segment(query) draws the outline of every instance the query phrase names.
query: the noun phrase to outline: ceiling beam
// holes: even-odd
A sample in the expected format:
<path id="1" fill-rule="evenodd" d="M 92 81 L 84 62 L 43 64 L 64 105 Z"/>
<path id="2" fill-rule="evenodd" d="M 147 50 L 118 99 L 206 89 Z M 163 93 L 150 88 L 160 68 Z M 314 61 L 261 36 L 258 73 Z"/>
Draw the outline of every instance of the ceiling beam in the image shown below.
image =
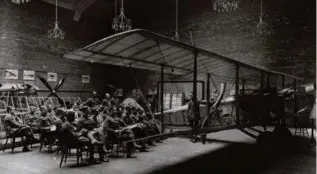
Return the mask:
<path id="1" fill-rule="evenodd" d="M 74 11 L 72 10 L 75 10 L 75 6 L 74 3 L 69 2 L 65 1 L 58 1 L 58 6 L 64 8 Z M 41 0 L 43 1 L 54 5 L 56 4 L 56 0 Z"/>
<path id="2" fill-rule="evenodd" d="M 91 5 L 97 1 L 95 0 L 81 0 L 76 4 L 75 9 L 75 13 L 73 19 L 73 20 L 78 21 L 79 21 L 80 18 L 82 13 Z"/>

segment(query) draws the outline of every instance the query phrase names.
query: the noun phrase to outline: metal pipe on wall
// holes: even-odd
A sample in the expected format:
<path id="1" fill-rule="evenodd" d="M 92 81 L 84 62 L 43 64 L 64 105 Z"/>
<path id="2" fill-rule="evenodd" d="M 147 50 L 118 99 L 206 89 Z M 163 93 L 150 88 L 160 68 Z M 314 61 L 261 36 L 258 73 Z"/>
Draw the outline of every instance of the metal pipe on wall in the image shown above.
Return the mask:
<path id="1" fill-rule="evenodd" d="M 270 88 L 270 74 L 268 72 L 267 77 L 267 88 Z"/>
<path id="2" fill-rule="evenodd" d="M 161 131 L 163 134 L 164 130 L 164 99 L 163 101 L 164 94 L 163 96 L 164 88 L 164 83 L 162 83 L 164 80 L 164 65 L 161 65 L 161 84 L 160 97 L 161 109 L 160 107 L 161 111 Z"/>
<path id="3" fill-rule="evenodd" d="M 196 119 L 196 112 L 197 114 L 196 108 L 198 108 L 197 105 L 197 54 L 195 50 L 194 52 L 194 64 L 193 79 L 193 90 L 194 102 L 193 100 L 194 104 L 195 117 Z"/>
<path id="4" fill-rule="evenodd" d="M 261 86 L 261 91 L 263 91 L 264 87 L 264 74 L 265 73 L 261 72 L 261 84 L 260 88 Z"/>
<path id="5" fill-rule="evenodd" d="M 239 81 L 239 66 L 240 65 L 236 64 L 236 78 L 235 93 L 235 99 L 236 103 L 235 101 L 236 109 L 236 120 L 237 124 L 240 124 L 240 116 L 239 101 L 239 84 L 240 86 Z"/>
<path id="6" fill-rule="evenodd" d="M 207 108 L 206 106 L 207 112 L 206 113 L 207 115 L 205 116 L 208 116 L 210 109 L 210 73 L 207 73 L 207 94 L 206 98 L 207 102 Z"/>
<path id="7" fill-rule="evenodd" d="M 295 94 L 297 90 L 297 83 L 295 78 L 293 82 L 294 94 L 294 112 L 295 114 L 298 110 L 298 103 L 296 94 Z"/>

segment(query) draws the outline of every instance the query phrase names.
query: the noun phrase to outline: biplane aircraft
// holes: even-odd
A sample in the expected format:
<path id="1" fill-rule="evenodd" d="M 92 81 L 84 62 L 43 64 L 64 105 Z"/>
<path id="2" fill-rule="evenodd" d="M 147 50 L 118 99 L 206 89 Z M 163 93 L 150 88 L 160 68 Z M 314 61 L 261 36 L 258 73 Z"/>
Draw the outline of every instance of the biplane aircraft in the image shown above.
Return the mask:
<path id="1" fill-rule="evenodd" d="M 5 113 L 6 111 L 5 107 L 10 106 L 21 112 L 25 112 L 29 111 L 29 106 L 35 106 L 51 104 L 55 107 L 67 106 L 65 105 L 81 101 L 79 97 L 66 97 L 62 98 L 57 95 L 58 90 L 62 86 L 66 79 L 66 76 L 59 81 L 53 89 L 47 81 L 47 80 L 40 76 L 37 76 L 42 83 L 47 87 L 49 91 L 45 90 L 41 90 L 37 87 L 29 84 L 13 83 L 4 83 L 0 84 L 0 113 Z M 51 92 L 47 97 L 39 97 L 39 92 Z"/>
<path id="2" fill-rule="evenodd" d="M 24 111 L 28 110 L 29 106 L 27 101 L 27 97 L 33 97 L 37 96 L 37 93 L 39 89 L 37 86 L 29 85 L 30 84 L 12 83 L 4 83 L 0 84 L 0 113 L 5 113 L 7 109 L 5 109 L 9 104 L 9 106 L 13 106 L 15 108 L 19 108 L 19 111 L 23 112 Z"/>
<path id="3" fill-rule="evenodd" d="M 190 45 L 143 29 L 136 29 L 123 32 L 107 37 L 78 50 L 64 55 L 65 58 L 70 59 L 126 67 L 131 69 L 135 68 L 152 71 L 160 72 L 161 76 L 160 81 L 164 82 L 164 76 L 172 75 L 181 79 L 188 79 L 192 80 L 193 85 L 192 89 L 193 95 L 197 97 L 197 81 L 207 79 L 206 96 L 207 100 L 201 104 L 201 109 L 206 111 L 202 114 L 203 122 L 200 132 L 207 133 L 212 129 L 205 129 L 209 119 L 219 112 L 218 107 L 225 103 L 232 103 L 234 109 L 231 114 L 235 119 L 234 127 L 227 127 L 231 129 L 237 127 L 247 127 L 251 125 L 244 125 L 244 122 L 251 121 L 255 124 L 261 125 L 265 125 L 268 118 L 274 117 L 277 120 L 283 118 L 284 113 L 283 106 L 284 98 L 278 95 L 278 91 L 289 88 L 296 91 L 296 85 L 302 78 L 283 73 L 262 68 L 247 64 L 243 62 L 214 53 L 210 51 L 199 48 L 194 45 Z M 164 107 L 160 107 L 160 112 L 152 115 L 158 115 L 161 121 L 162 131 L 164 130 L 164 115 L 170 112 L 177 112 L 186 110 L 188 106 L 184 105 L 179 108 L 164 111 Z M 211 103 L 210 99 L 210 79 L 221 89 L 217 99 Z M 163 83 L 160 83 L 159 97 L 160 99 L 160 106 L 164 106 L 163 99 L 164 87 Z M 230 85 L 234 88 L 232 94 L 225 88 Z M 197 104 L 197 99 L 194 97 L 194 103 Z M 272 88 L 274 83 L 278 88 Z M 247 89 L 258 89 L 258 93 L 254 90 Z M 263 110 L 266 111 L 260 114 L 258 113 Z M 295 108 L 296 102 L 293 103 Z"/>
<path id="4" fill-rule="evenodd" d="M 3 83 L 1 84 L 0 85 L 0 92 L 1 94 L 6 96 L 7 95 L 24 95 L 28 96 L 37 95 L 37 91 L 40 89 L 36 86 L 33 86 L 28 84 L 12 83 Z"/>

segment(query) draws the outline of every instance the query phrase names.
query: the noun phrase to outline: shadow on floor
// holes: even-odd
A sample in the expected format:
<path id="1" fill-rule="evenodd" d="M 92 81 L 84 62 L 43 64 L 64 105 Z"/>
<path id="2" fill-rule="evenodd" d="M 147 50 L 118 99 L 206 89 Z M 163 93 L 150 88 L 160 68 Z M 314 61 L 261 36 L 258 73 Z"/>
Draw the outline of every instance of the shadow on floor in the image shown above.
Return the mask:
<path id="1" fill-rule="evenodd" d="M 308 145 L 307 141 L 308 142 L 307 138 L 293 137 L 293 143 L 289 151 L 285 152 L 276 152 L 269 154 L 260 150 L 258 145 L 253 144 L 235 143 L 231 143 L 227 146 L 221 149 L 199 156 L 190 159 L 177 164 L 163 167 L 147 173 L 152 174 L 173 174 L 177 173 L 186 174 L 202 174 L 206 173 L 221 174 L 231 174 L 235 173 L 248 174 L 259 174 L 269 170 L 272 166 L 276 166 L 276 164 L 280 164 L 290 159 L 292 155 L 300 153 L 307 156 L 308 155 L 311 157 L 315 157 L 315 153 L 312 147 Z M 211 140 L 212 143 L 218 140 Z M 307 166 L 313 168 L 317 166 Z"/>

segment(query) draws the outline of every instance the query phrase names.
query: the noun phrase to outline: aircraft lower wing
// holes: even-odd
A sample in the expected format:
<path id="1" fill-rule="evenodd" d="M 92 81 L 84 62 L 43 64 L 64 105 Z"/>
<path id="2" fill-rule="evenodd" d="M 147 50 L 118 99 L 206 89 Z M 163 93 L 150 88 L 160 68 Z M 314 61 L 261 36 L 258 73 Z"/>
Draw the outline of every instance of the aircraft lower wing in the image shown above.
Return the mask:
<path id="1" fill-rule="evenodd" d="M 188 108 L 188 104 L 185 104 L 185 105 L 177 107 L 172 109 L 164 110 L 163 114 L 170 114 L 180 112 L 187 112 Z M 220 106 L 224 105 L 229 104 L 229 105 L 233 103 L 235 100 L 234 96 L 230 96 L 230 97 L 225 98 L 220 102 Z M 202 110 L 206 110 L 206 103 L 208 102 L 204 101 L 201 101 L 200 108 L 201 112 Z M 154 113 L 154 115 L 160 115 L 161 113 L 162 112 L 158 112 Z"/>

